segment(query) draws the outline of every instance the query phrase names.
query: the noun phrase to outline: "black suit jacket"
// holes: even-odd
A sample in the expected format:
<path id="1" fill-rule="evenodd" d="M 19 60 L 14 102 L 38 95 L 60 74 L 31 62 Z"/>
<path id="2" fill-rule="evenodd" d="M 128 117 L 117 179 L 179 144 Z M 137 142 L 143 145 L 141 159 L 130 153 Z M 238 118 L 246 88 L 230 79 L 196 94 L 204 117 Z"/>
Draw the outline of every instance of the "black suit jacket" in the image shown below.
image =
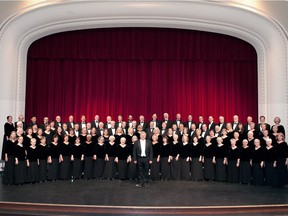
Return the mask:
<path id="1" fill-rule="evenodd" d="M 75 122 L 73 122 L 73 127 L 72 126 L 71 122 L 67 122 L 66 125 L 67 123 L 68 132 L 70 128 L 72 128 L 74 129 L 75 125 Z"/>
<path id="2" fill-rule="evenodd" d="M 96 122 L 94 121 L 91 122 L 91 127 L 94 128 L 92 127 L 97 128 L 99 127 L 99 125 L 100 122 L 98 122 L 98 127 L 96 126 Z"/>
<path id="3" fill-rule="evenodd" d="M 207 124 L 208 130 L 210 131 L 211 130 L 215 130 L 216 123 L 212 122 L 211 127 L 210 125 L 210 129 L 209 127 L 210 123 Z"/>
<path id="4" fill-rule="evenodd" d="M 189 128 L 189 121 L 188 121 L 184 123 L 184 126 L 188 128 L 190 130 L 192 128 Z M 191 125 L 193 124 L 197 124 L 193 121 L 191 121 Z M 190 127 L 191 127 L 191 126 L 190 125 Z"/>
<path id="5" fill-rule="evenodd" d="M 227 123 L 225 122 L 223 123 L 222 124 L 222 128 L 221 126 L 220 130 L 221 132 L 223 128 L 226 128 Z M 220 128 L 221 123 L 217 124 L 219 125 Z"/>
<path id="6" fill-rule="evenodd" d="M 156 121 L 156 128 L 157 126 L 160 130 L 161 128 L 161 121 L 157 120 Z M 150 122 L 154 122 L 153 121 L 152 119 L 147 126 L 148 129 L 150 125 Z"/>
<path id="7" fill-rule="evenodd" d="M 171 128 L 173 124 L 173 121 L 169 120 L 165 121 L 164 119 L 161 124 L 162 127 L 162 123 L 165 122 L 166 122 L 167 127 L 165 128 Z"/>
<path id="8" fill-rule="evenodd" d="M 58 129 L 56 128 L 61 127 L 62 129 L 63 123 L 61 122 L 56 122 L 55 120 L 55 128 Z"/>
<path id="9" fill-rule="evenodd" d="M 176 120 L 172 123 L 175 124 L 176 124 L 178 128 L 177 120 Z M 180 119 L 179 125 L 183 123 Z"/>
<path id="10" fill-rule="evenodd" d="M 151 141 L 150 141 L 146 139 L 145 153 L 147 157 L 151 162 L 153 159 L 153 149 Z M 133 156 L 134 160 L 137 160 L 139 156 L 140 158 L 141 156 L 141 147 L 140 140 L 137 140 L 134 145 L 133 150 Z"/>
<path id="11" fill-rule="evenodd" d="M 145 122 L 144 121 L 142 126 L 144 131 L 147 129 L 147 123 Z M 137 126 L 140 125 L 140 122 L 138 122 Z"/>

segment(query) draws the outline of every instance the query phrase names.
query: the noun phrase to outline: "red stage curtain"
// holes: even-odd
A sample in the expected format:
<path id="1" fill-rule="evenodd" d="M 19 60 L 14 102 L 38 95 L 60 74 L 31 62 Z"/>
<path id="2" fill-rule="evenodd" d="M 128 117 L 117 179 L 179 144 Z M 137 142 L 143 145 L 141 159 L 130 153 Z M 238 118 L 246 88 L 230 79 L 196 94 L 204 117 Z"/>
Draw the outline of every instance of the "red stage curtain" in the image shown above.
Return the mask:
<path id="1" fill-rule="evenodd" d="M 146 121 L 150 120 L 153 113 L 157 113 L 161 120 L 163 112 L 169 112 L 171 120 L 175 118 L 176 113 L 181 113 L 185 121 L 188 114 L 192 114 L 196 121 L 201 114 L 206 120 L 210 114 L 217 120 L 219 115 L 225 116 L 227 121 L 231 121 L 234 114 L 238 114 L 242 122 L 249 115 L 256 119 L 258 115 L 257 68 L 257 55 L 255 49 L 245 41 L 230 36 L 206 32 L 176 29 L 146 28 L 112 28 L 75 31 L 56 34 L 40 39 L 32 44 L 28 52 L 26 100 L 26 119 L 30 119 L 32 115 L 36 115 L 40 122 L 45 115 L 54 120 L 56 115 L 61 115 L 65 122 L 72 113 L 78 122 L 83 113 L 89 121 L 93 119 L 95 114 L 99 114 L 102 121 L 106 120 L 106 116 L 110 115 L 115 119 L 120 113 L 126 119 L 129 114 L 133 115 L 135 120 L 141 114 L 145 115 Z"/>

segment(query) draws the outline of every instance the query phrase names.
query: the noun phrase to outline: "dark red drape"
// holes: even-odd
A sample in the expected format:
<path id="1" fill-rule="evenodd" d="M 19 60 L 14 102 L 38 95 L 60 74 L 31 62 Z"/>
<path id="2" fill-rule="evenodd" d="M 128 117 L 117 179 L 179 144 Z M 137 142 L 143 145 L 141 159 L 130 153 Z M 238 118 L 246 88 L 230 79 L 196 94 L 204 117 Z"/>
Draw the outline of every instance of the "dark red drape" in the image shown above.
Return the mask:
<path id="1" fill-rule="evenodd" d="M 29 49 L 27 67 L 26 110 L 26 118 L 30 119 L 32 115 L 36 115 L 40 122 L 45 115 L 54 120 L 56 115 L 61 115 L 65 122 L 72 113 L 78 122 L 82 113 L 91 121 L 95 114 L 99 114 L 103 122 L 108 114 L 115 118 L 120 114 L 126 119 L 129 114 L 133 115 L 135 119 L 142 113 L 148 121 L 155 112 L 161 119 L 164 112 L 168 112 L 173 120 L 178 112 L 186 119 L 188 114 L 192 114 L 196 120 L 200 114 L 206 119 L 212 114 L 215 118 L 223 114 L 229 122 L 234 114 L 238 114 L 242 122 L 249 115 L 256 119 L 258 114 L 257 67 L 257 55 L 255 49 L 249 44 L 239 39 L 225 35 L 205 32 L 175 29 L 145 28 L 112 28 L 110 29 L 97 29 L 68 32 L 51 35 L 34 42 Z"/>

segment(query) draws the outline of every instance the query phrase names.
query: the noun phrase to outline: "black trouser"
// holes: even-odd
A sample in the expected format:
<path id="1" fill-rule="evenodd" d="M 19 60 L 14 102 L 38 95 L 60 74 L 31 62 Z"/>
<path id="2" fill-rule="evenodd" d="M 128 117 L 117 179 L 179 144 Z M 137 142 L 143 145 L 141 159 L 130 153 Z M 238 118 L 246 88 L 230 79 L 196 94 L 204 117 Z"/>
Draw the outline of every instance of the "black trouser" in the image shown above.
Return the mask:
<path id="1" fill-rule="evenodd" d="M 137 160 L 138 168 L 138 179 L 139 183 L 147 183 L 148 181 L 149 164 L 149 160 L 148 157 L 138 157 L 138 162 Z"/>

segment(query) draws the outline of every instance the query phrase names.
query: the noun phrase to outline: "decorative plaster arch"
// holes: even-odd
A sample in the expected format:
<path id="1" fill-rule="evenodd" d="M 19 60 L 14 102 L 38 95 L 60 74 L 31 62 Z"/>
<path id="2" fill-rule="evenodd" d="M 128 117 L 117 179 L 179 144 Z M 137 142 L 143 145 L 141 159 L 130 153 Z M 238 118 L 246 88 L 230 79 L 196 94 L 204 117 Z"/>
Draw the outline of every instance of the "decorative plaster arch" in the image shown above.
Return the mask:
<path id="1" fill-rule="evenodd" d="M 26 66 L 27 51 L 30 45 L 36 40 L 47 35 L 59 32 L 81 29 L 116 27 L 161 27 L 191 29 L 221 33 L 241 38 L 254 46 L 258 55 L 258 99 L 259 107 L 258 114 L 267 116 L 267 121 L 272 123 L 275 116 L 281 116 L 283 125 L 288 123 L 287 111 L 288 106 L 287 49 L 288 45 L 287 37 L 281 27 L 271 18 L 262 14 L 242 8 L 229 6 L 224 3 L 205 1 L 151 1 L 147 0 L 137 1 L 116 1 L 44 1 L 23 9 L 9 18 L 0 27 L 0 57 L 1 73 L 0 85 L 5 91 L 0 91 L 0 100 L 2 105 L 0 109 L 0 123 L 4 124 L 5 116 L 10 115 L 16 117 L 25 110 Z"/>

